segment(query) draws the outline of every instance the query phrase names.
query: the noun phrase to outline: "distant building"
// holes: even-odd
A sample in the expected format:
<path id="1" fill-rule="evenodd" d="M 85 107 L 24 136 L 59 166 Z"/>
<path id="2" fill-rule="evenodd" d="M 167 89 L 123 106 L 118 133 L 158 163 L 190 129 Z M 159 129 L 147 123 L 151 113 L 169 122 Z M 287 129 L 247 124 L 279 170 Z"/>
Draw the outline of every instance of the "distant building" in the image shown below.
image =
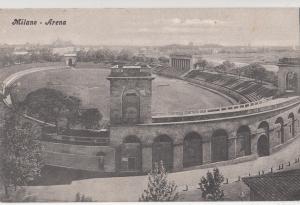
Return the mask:
<path id="1" fill-rule="evenodd" d="M 67 66 L 75 67 L 75 66 L 77 62 L 77 55 L 75 53 L 72 53 L 68 54 L 64 54 L 64 56 L 65 62 Z"/>
<path id="2" fill-rule="evenodd" d="M 52 53 L 54 54 L 63 55 L 65 54 L 74 52 L 76 49 L 74 46 L 70 46 L 66 47 L 56 47 L 52 49 Z"/>
<path id="3" fill-rule="evenodd" d="M 188 70 L 192 69 L 193 65 L 193 59 L 192 55 L 186 54 L 171 54 L 170 57 L 170 66 L 176 69 L 184 70 Z"/>
<path id="4" fill-rule="evenodd" d="M 300 200 L 300 169 L 295 169 L 297 170 L 292 170 L 266 174 L 265 175 L 248 177 L 242 179 L 245 184 L 250 188 L 250 201 L 283 201 Z"/>

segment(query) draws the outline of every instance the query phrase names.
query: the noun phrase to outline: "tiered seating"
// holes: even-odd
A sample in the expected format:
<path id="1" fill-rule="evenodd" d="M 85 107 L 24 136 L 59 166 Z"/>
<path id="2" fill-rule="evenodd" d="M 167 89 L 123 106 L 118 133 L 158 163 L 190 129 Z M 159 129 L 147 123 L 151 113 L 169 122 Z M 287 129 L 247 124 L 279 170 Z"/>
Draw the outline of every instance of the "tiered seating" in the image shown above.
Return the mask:
<path id="1" fill-rule="evenodd" d="M 275 95 L 276 91 L 276 90 L 275 86 L 274 88 L 267 87 L 262 84 L 258 83 L 251 79 L 245 78 L 239 78 L 238 76 L 222 74 L 218 73 L 210 72 L 204 72 L 196 70 L 192 70 L 186 77 L 210 83 L 230 89 L 235 91 L 245 96 L 250 100 L 252 101 L 256 101 L 260 99 L 265 97 L 269 97 Z"/>

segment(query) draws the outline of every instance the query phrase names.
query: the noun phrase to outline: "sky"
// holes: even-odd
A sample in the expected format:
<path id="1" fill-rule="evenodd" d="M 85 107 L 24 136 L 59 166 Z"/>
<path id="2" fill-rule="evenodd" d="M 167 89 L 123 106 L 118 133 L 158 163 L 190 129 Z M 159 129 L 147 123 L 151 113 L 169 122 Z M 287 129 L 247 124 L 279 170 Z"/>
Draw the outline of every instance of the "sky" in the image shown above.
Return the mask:
<path id="1" fill-rule="evenodd" d="M 143 46 L 177 44 L 187 44 L 191 42 L 197 45 L 206 44 L 221 44 L 226 46 L 237 45 L 268 46 L 293 46 L 298 44 L 299 38 L 299 16 L 297 8 L 259 8 L 253 9 L 249 8 L 239 9 L 238 8 L 208 9 L 201 8 L 197 9 L 132 9 L 4 9 L 0 10 L 0 43 L 16 44 L 29 43 L 38 43 L 42 44 L 54 42 L 57 38 L 64 40 L 69 40 L 78 45 L 124 45 Z M 50 19 L 57 20 L 66 20 L 67 25 L 63 26 L 47 26 L 43 24 L 39 24 L 35 26 L 12 25 L 12 22 L 15 18 L 20 19 L 35 20 L 44 22 Z"/>

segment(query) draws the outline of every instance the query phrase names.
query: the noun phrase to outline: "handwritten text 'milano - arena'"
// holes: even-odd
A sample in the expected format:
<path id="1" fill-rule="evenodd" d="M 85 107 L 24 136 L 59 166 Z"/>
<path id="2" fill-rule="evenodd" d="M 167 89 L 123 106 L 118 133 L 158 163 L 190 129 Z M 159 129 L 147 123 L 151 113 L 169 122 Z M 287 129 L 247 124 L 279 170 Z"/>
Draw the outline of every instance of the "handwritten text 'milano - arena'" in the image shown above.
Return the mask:
<path id="1" fill-rule="evenodd" d="M 28 26 L 35 26 L 41 24 L 39 25 L 54 26 L 62 26 L 67 25 L 67 21 L 65 20 L 58 20 L 50 19 L 46 21 L 29 20 L 25 19 L 19 19 L 15 18 L 12 22 L 12 25 L 18 25 L 23 26 L 21 25 Z"/>

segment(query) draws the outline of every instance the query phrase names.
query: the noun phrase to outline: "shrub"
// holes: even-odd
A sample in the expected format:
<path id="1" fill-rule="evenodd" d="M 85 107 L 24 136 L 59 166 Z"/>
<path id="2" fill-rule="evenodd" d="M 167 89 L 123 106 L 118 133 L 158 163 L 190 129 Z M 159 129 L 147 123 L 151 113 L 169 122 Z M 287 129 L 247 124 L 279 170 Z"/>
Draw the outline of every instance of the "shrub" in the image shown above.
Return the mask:
<path id="1" fill-rule="evenodd" d="M 75 202 L 93 202 L 93 201 L 91 197 L 86 197 L 83 193 L 82 195 L 79 193 L 77 193 L 75 198 Z"/>
<path id="2" fill-rule="evenodd" d="M 167 177 L 167 173 L 164 167 L 162 161 L 159 166 L 156 162 L 153 170 L 148 174 L 148 185 L 147 190 L 144 190 L 141 197 L 140 196 L 139 201 L 175 201 L 178 199 L 179 195 L 177 191 L 176 192 L 177 187 L 174 182 L 168 182 Z"/>
<path id="3" fill-rule="evenodd" d="M 221 185 L 224 181 L 224 178 L 222 174 L 220 173 L 218 168 L 214 168 L 213 173 L 212 173 L 208 171 L 206 177 L 202 177 L 199 184 L 202 192 L 202 198 L 206 199 L 204 200 L 214 201 L 218 201 L 223 200 L 224 196 L 223 190 L 221 190 Z"/>

